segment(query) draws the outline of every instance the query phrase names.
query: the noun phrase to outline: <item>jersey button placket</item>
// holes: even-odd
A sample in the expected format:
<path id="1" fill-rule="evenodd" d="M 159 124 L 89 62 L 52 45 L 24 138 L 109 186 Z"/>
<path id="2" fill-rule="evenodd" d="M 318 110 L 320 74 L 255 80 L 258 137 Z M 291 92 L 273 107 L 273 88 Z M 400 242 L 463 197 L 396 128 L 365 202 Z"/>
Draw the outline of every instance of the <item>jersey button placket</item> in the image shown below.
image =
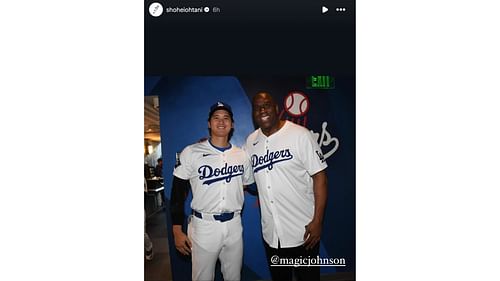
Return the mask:
<path id="1" fill-rule="evenodd" d="M 226 154 L 224 153 L 222 153 L 222 162 L 223 166 L 225 166 L 227 162 L 226 158 Z M 226 180 L 222 180 L 223 182 L 224 187 L 226 187 Z M 224 194 L 226 191 L 226 189 L 224 189 Z M 224 197 L 223 198 L 224 200 Z"/>
<path id="2" fill-rule="evenodd" d="M 226 181 L 225 179 L 221 179 L 222 183 L 220 190 L 221 201 L 220 206 L 221 207 L 219 211 L 220 212 L 221 212 L 223 211 L 221 210 L 226 208 L 226 203 L 225 199 L 227 190 Z M 221 155 L 221 159 L 222 165 L 223 167 L 226 163 L 226 157 L 225 153 L 223 153 Z M 223 175 L 219 175 L 222 177 L 223 177 Z"/>
<path id="3" fill-rule="evenodd" d="M 272 188 L 275 182 L 272 181 L 272 171 L 267 168 L 266 169 L 266 173 L 267 191 L 268 189 L 270 207 L 272 212 L 272 218 L 274 222 L 275 231 L 278 235 L 278 237 L 280 237 L 281 229 L 281 225 L 279 222 L 280 215 L 278 212 L 276 205 L 277 202 L 274 199 L 273 191 L 274 189 Z M 266 153 L 272 145 L 272 144 L 269 143 L 269 139 L 266 139 L 266 143 L 265 147 Z"/>
<path id="4" fill-rule="evenodd" d="M 268 199 L 270 203 L 270 207 L 273 215 L 273 219 L 275 220 L 275 224 L 276 226 L 276 221 L 277 211 L 275 207 L 275 202 L 273 192 L 271 188 L 272 184 L 273 184 L 270 171 L 268 167 L 266 167 L 265 169 L 266 175 L 265 173 L 267 187 L 268 195 Z M 266 149 L 267 151 L 268 147 L 266 144 Z M 266 139 L 266 143 L 268 142 Z"/>
<path id="5" fill-rule="evenodd" d="M 267 185 L 268 191 L 271 187 L 271 183 L 270 172 L 269 168 L 265 168 L 266 178 Z M 269 150 L 269 141 L 270 140 L 266 139 L 265 152 L 267 155 L 267 151 Z"/>
<path id="6" fill-rule="evenodd" d="M 222 153 L 222 162 L 223 166 L 225 166 L 227 162 L 226 159 L 226 154 L 224 153 Z M 225 188 L 226 186 L 226 180 L 224 180 L 226 179 L 222 180 L 222 182 Z M 222 198 L 223 200 L 226 192 L 226 189 L 224 188 L 224 196 Z"/>
<path id="7" fill-rule="evenodd" d="M 274 222 L 274 228 L 275 228 L 274 232 L 278 233 L 278 237 L 280 236 L 279 234 L 281 231 L 280 232 L 281 227 L 279 223 L 280 219 L 280 215 L 277 210 L 276 205 L 277 202 L 275 202 L 274 198 L 272 195 L 272 189 L 268 189 L 269 197 L 269 203 L 272 215 L 272 218 L 271 218 Z"/>
<path id="8" fill-rule="evenodd" d="M 270 189 L 271 187 L 270 174 L 268 168 L 265 168 L 266 172 L 265 170 L 266 176 L 265 174 L 266 178 L 267 188 Z"/>

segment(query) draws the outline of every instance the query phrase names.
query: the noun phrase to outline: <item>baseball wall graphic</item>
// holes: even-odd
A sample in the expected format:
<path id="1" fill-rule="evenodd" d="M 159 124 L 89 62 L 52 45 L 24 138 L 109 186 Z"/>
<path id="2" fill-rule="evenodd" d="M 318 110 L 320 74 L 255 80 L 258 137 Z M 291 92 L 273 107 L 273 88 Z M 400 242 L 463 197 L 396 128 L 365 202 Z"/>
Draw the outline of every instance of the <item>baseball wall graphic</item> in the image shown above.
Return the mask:
<path id="1" fill-rule="evenodd" d="M 293 91 L 288 94 L 285 98 L 285 111 L 290 115 L 294 117 L 300 117 L 304 115 L 308 112 L 309 108 L 309 101 L 307 97 L 304 93 L 297 91 Z"/>

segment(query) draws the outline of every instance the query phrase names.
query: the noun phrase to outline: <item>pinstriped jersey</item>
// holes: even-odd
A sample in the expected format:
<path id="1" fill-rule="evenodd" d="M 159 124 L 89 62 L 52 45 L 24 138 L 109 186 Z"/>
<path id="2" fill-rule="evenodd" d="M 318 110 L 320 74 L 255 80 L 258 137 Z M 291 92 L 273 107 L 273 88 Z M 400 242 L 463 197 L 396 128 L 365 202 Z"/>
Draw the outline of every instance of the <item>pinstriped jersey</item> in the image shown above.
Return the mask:
<path id="1" fill-rule="evenodd" d="M 191 186 L 193 197 L 191 204 L 191 208 L 200 212 L 218 214 L 218 213 L 239 211 L 242 209 L 244 198 L 243 185 L 248 185 L 254 182 L 251 166 L 247 154 L 241 149 L 234 146 L 222 152 L 213 146 L 207 141 L 187 146 L 181 153 L 179 157 L 180 163 L 175 169 L 173 175 L 184 180 L 189 180 Z"/>
<path id="2" fill-rule="evenodd" d="M 314 202 L 313 181 L 311 176 L 325 169 L 327 165 L 320 149 L 309 130 L 303 127 L 287 121 L 285 125 L 276 132 L 268 137 L 264 135 L 260 129 L 253 132 L 248 138 L 244 147 L 251 160 L 255 180 L 258 188 L 261 211 L 261 221 L 264 240 L 272 247 L 278 248 L 278 238 L 282 247 L 294 247 L 304 244 L 303 236 L 305 232 L 305 227 L 312 220 L 314 213 Z"/>

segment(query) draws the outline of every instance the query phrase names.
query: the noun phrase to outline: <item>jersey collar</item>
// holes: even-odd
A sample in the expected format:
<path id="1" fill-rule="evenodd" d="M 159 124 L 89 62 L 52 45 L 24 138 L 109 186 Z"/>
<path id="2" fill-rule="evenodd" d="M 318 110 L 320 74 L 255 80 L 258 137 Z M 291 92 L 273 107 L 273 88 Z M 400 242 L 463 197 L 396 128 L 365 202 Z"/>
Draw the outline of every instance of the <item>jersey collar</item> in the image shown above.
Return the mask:
<path id="1" fill-rule="evenodd" d="M 232 148 L 232 144 L 230 142 L 228 147 L 220 147 L 216 146 L 211 143 L 210 139 L 210 137 L 207 141 L 210 146 L 215 149 L 221 152 L 224 152 L 231 149 Z"/>
<path id="2" fill-rule="evenodd" d="M 269 139 L 274 137 L 275 136 L 279 135 L 284 131 L 285 127 L 288 127 L 290 121 L 286 120 L 285 119 L 285 124 L 278 130 L 274 133 L 269 136 L 267 136 L 262 132 L 261 128 L 258 129 L 260 137 L 265 139 Z"/>

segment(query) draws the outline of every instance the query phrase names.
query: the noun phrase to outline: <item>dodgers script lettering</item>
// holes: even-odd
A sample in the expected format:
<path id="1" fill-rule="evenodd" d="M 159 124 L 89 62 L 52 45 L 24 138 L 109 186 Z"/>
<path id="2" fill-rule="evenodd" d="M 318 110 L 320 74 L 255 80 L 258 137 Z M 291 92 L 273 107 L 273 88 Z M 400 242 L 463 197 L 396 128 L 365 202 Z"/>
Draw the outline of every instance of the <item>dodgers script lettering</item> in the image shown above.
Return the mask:
<path id="1" fill-rule="evenodd" d="M 225 180 L 228 184 L 234 176 L 238 176 L 243 174 L 244 170 L 244 165 L 238 165 L 230 166 L 226 163 L 222 168 L 214 168 L 208 165 L 200 166 L 198 170 L 199 178 L 201 180 L 208 179 L 202 183 L 209 185 L 214 182 Z"/>
<path id="2" fill-rule="evenodd" d="M 280 151 L 271 151 L 267 150 L 265 155 L 262 156 L 252 155 L 251 159 L 252 161 L 252 167 L 254 168 L 254 172 L 258 172 L 260 170 L 264 168 L 268 168 L 270 170 L 274 169 L 273 168 L 273 164 L 283 161 L 289 160 L 293 158 L 293 156 L 290 152 L 288 148 Z"/>

